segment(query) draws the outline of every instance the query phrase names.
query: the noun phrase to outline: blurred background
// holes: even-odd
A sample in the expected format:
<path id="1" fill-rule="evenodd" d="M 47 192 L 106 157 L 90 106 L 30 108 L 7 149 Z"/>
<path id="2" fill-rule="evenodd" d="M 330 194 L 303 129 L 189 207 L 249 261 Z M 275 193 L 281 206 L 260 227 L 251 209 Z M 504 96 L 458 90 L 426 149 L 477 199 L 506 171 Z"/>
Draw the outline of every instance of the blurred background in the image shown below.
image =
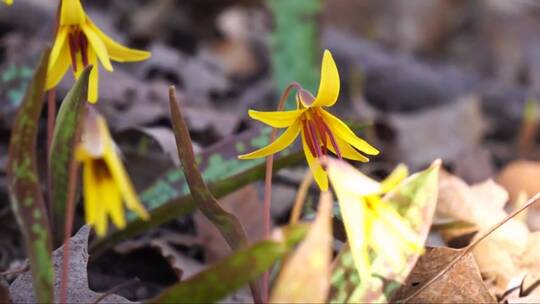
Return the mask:
<path id="1" fill-rule="evenodd" d="M 361 134 L 381 150 L 382 154 L 360 168 L 373 176 L 383 176 L 398 163 L 404 162 L 414 171 L 424 168 L 435 158 L 442 158 L 447 169 L 471 184 L 495 177 L 509 192 L 512 202 L 523 189 L 530 195 L 539 191 L 540 166 L 535 162 L 518 161 L 519 166 L 504 167 L 516 159 L 535 160 L 540 155 L 536 145 L 537 99 L 540 88 L 540 2 L 532 0 L 267 0 L 129 0 L 88 0 L 82 2 L 90 16 L 101 29 L 122 43 L 152 52 L 152 59 L 141 63 L 116 64 L 114 73 L 101 72 L 99 109 L 105 114 L 128 163 L 128 168 L 137 187 L 141 190 L 167 169 L 177 164 L 175 143 L 169 120 L 168 85 L 176 85 L 196 149 L 202 151 L 227 138 L 232 138 L 260 125 L 247 116 L 247 109 L 274 110 L 282 90 L 293 80 L 315 93 L 318 86 L 320 62 L 324 48 L 332 52 L 338 66 L 342 83 L 339 101 L 331 111 L 360 126 Z M 23 255 L 16 225 L 11 215 L 5 184 L 5 165 L 11 124 L 40 53 L 52 39 L 57 1 L 15 0 L 13 7 L 0 6 L 0 224 L 0 271 L 22 262 Z M 225 255 L 222 241 L 203 218 L 196 214 L 170 223 L 150 234 L 120 245 L 89 266 L 90 287 L 102 291 L 135 275 L 146 284 L 118 292 L 131 300 L 152 296 L 177 279 L 175 261 L 194 271 Z M 261 236 L 260 218 L 262 185 L 258 183 L 244 187 L 223 200 L 248 220 L 244 224 L 253 239 Z M 280 171 L 276 178 L 272 215 L 277 224 L 286 220 L 306 166 L 302 161 L 299 166 Z M 70 74 L 58 87 L 58 103 L 74 82 Z M 529 224 L 534 230 L 540 225 L 532 210 L 529 214 Z M 39 144 L 44 155 L 45 139 L 42 135 Z M 232 204 L 241 198 L 242 204 Z"/>

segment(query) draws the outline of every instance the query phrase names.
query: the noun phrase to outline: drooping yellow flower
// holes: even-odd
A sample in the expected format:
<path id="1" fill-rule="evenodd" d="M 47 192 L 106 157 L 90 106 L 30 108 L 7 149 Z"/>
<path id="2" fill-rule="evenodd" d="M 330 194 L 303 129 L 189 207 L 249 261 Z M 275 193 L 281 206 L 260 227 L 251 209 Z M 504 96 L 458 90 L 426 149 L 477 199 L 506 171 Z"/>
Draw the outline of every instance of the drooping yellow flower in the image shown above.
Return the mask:
<path id="1" fill-rule="evenodd" d="M 13 0 L 2 0 L 8 5 L 12 5 L 13 4 Z"/>
<path id="2" fill-rule="evenodd" d="M 394 206 L 387 202 L 382 200 L 382 195 L 392 190 L 407 177 L 408 173 L 407 167 L 403 165 L 398 166 L 387 178 L 380 183 L 366 176 L 342 160 L 328 159 L 327 166 L 329 178 L 338 198 L 341 214 L 355 265 L 363 282 L 371 277 L 370 249 L 376 254 L 383 257 L 393 269 L 398 269 L 406 263 L 407 254 L 416 252 L 420 254 L 423 250 L 423 245 L 419 234 L 413 230 L 409 222 L 398 213 Z"/>
<path id="3" fill-rule="evenodd" d="M 124 201 L 127 207 L 144 219 L 148 219 L 149 215 L 140 202 L 124 167 L 116 151 L 116 147 L 110 135 L 105 119 L 91 109 L 85 121 L 82 140 L 76 150 L 76 159 L 83 164 L 83 188 L 86 223 L 93 226 L 100 237 L 106 234 L 109 216 L 114 224 L 120 229 L 124 228 L 126 224 L 122 202 Z"/>
<path id="4" fill-rule="evenodd" d="M 368 158 L 359 153 L 356 149 L 369 155 L 377 155 L 379 151 L 361 138 L 357 137 L 351 129 L 341 120 L 324 109 L 326 107 L 331 107 L 337 100 L 340 88 L 340 80 L 336 65 L 330 52 L 325 50 L 322 61 L 321 76 L 317 97 L 313 96 L 309 91 L 299 87 L 296 95 L 297 103 L 297 109 L 292 111 L 261 112 L 252 110 L 249 111 L 249 116 L 275 128 L 287 128 L 276 140 L 267 146 L 253 152 L 239 156 L 240 159 L 249 159 L 267 156 L 283 150 L 295 140 L 299 133 L 301 134 L 303 148 L 309 166 L 319 187 L 325 192 L 328 188 L 328 179 L 325 171 L 318 160 L 326 155 L 328 150 L 340 157 L 363 162 L 367 162 Z"/>
<path id="5" fill-rule="evenodd" d="M 151 55 L 149 52 L 131 49 L 121 45 L 110 38 L 99 29 L 86 14 L 81 4 L 80 0 L 62 0 L 61 4 L 58 29 L 52 50 L 50 55 L 46 88 L 51 89 L 58 85 L 65 74 L 70 65 L 76 78 L 78 78 L 84 67 L 90 64 L 96 65 L 98 57 L 106 71 L 113 71 L 111 60 L 122 62 L 138 61 L 146 59 Z M 88 100 L 94 104 L 98 98 L 98 68 L 96 67 L 91 72 L 90 76 Z"/>

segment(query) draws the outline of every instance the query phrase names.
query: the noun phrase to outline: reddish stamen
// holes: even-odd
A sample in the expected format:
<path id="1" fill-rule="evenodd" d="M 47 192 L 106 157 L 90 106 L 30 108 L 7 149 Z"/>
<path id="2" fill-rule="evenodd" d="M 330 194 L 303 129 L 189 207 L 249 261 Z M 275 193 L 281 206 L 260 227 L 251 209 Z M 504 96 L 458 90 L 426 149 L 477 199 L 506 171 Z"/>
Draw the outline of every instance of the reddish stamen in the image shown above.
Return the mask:
<path id="1" fill-rule="evenodd" d="M 305 139 L 307 145 L 312 156 L 316 157 L 316 154 L 315 149 L 313 145 L 313 141 L 311 137 L 311 135 L 308 129 L 306 121 L 304 120 L 302 123 L 303 132 Z"/>
<path id="2" fill-rule="evenodd" d="M 325 123 L 317 113 L 314 113 L 313 118 L 314 116 L 314 122 L 318 132 L 319 138 L 322 142 L 323 146 L 323 154 L 326 155 L 327 148 L 328 146 L 328 142 L 327 138 L 325 134 L 327 130 L 325 127 Z"/>
<path id="3" fill-rule="evenodd" d="M 313 145 L 316 147 L 317 157 L 321 157 L 323 155 L 321 150 L 321 146 L 317 137 L 316 129 L 315 128 L 312 123 L 307 122 L 313 142 Z"/>
<path id="4" fill-rule="evenodd" d="M 326 133 L 328 136 L 336 153 L 340 160 L 342 160 L 342 155 L 340 151 L 339 147 L 335 138 L 331 130 L 325 122 L 324 124 L 324 120 L 321 119 L 324 130 L 325 128 Z"/>

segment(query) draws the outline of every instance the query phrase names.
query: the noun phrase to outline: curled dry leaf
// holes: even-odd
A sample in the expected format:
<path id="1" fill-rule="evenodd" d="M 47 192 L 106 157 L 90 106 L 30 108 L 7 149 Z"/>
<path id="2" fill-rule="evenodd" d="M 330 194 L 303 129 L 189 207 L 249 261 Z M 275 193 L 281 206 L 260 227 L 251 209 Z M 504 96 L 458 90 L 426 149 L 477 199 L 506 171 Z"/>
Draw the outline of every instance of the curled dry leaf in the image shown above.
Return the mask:
<path id="1" fill-rule="evenodd" d="M 429 287 L 409 301 L 415 303 L 497 303 L 496 299 L 492 296 L 484 284 L 475 260 L 471 254 L 467 254 L 451 269 Z M 405 283 L 396 293 L 392 302 L 405 298 L 413 293 L 445 267 L 461 251 L 449 248 L 442 247 L 440 248 L 428 248 L 425 254 L 421 256 Z"/>
<path id="2" fill-rule="evenodd" d="M 510 163 L 502 169 L 497 178 L 497 182 L 503 186 L 508 191 L 511 203 L 519 200 L 520 193 L 524 193 L 529 197 L 530 197 L 540 191 L 540 185 L 538 181 L 540 178 L 540 162 L 524 160 L 517 160 Z M 527 212 L 528 214 L 527 222 L 531 229 L 536 230 L 540 229 L 540 205 L 536 204 Z"/>
<path id="3" fill-rule="evenodd" d="M 491 180 L 469 186 L 459 178 L 448 173 L 441 174 L 439 198 L 437 206 L 438 215 L 460 220 L 474 224 L 475 228 L 455 229 L 442 232 L 444 238 L 447 242 L 463 236 L 464 234 L 477 232 L 475 237 L 480 236 L 494 225 L 503 219 L 509 214 L 503 209 L 508 199 L 508 193 L 500 186 Z M 522 258 L 528 251 L 530 231 L 524 223 L 516 219 L 512 219 L 495 231 L 487 238 L 474 247 L 473 254 L 485 279 L 491 282 L 490 286 L 495 294 L 501 295 L 512 278 L 519 274 L 524 269 L 520 262 Z"/>

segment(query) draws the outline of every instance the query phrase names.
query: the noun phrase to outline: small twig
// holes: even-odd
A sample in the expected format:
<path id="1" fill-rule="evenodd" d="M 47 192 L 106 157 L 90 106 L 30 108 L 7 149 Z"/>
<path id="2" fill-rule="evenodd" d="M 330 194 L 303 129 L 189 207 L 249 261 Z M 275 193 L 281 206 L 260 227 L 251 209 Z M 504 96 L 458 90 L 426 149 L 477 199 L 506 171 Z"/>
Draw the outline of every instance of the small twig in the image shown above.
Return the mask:
<path id="1" fill-rule="evenodd" d="M 266 238 L 269 238 L 271 234 L 271 194 L 272 182 L 273 160 L 273 153 L 266 158 L 265 183 L 263 205 L 263 209 L 264 233 Z M 301 87 L 298 83 L 294 82 L 288 86 L 283 93 L 279 101 L 277 109 L 278 111 L 282 111 L 284 109 L 285 103 L 289 95 L 293 89 L 300 89 Z M 269 298 L 269 273 L 268 271 L 263 274 L 262 298 L 263 297 L 263 302 L 267 303 Z M 276 139 L 277 133 L 277 129 L 274 127 L 270 136 L 270 142 L 272 142 Z"/>
<path id="2" fill-rule="evenodd" d="M 410 301 L 419 294 L 445 274 L 463 257 L 467 254 L 479 243 L 500 227 L 518 214 L 524 211 L 538 200 L 540 199 L 540 192 L 527 201 L 527 203 L 520 208 L 516 210 L 509 215 L 501 221 L 493 226 L 485 233 L 480 237 L 470 244 L 459 253 L 448 265 L 421 287 L 412 294 L 404 299 L 397 301 L 399 303 L 406 303 Z"/>
<path id="3" fill-rule="evenodd" d="M 289 222 L 290 225 L 293 225 L 297 223 L 300 217 L 305 201 L 306 196 L 313 181 L 313 175 L 309 169 L 305 174 L 301 184 L 298 190 L 293 208 L 291 214 Z"/>
<path id="4" fill-rule="evenodd" d="M 25 265 L 15 269 L 5 271 L 0 273 L 0 276 L 7 276 L 21 273 L 26 271 L 29 270 L 29 265 L 27 264 Z"/>
<path id="5" fill-rule="evenodd" d="M 121 283 L 118 285 L 113 287 L 104 293 L 99 296 L 99 297 L 92 303 L 97 304 L 102 301 L 107 297 L 126 287 L 135 283 L 137 283 L 141 281 L 137 278 L 134 278 L 122 283 Z"/>

